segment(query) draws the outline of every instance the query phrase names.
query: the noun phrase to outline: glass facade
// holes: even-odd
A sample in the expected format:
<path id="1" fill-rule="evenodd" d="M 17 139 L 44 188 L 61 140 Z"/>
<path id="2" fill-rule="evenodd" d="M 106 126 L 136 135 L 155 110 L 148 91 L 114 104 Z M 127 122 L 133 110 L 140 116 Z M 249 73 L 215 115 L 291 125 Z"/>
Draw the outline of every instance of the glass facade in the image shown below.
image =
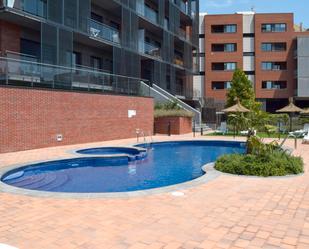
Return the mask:
<path id="1" fill-rule="evenodd" d="M 6 0 L 2 2 L 8 12 L 12 8 L 26 13 L 25 17 L 33 15 L 45 19 L 40 25 L 40 39 L 40 51 L 38 55 L 41 63 L 67 67 L 76 67 L 78 54 L 78 64 L 95 69 L 107 70 L 111 73 L 132 77 L 143 78 L 157 84 L 172 93 L 180 92 L 188 98 L 192 95 L 193 74 L 197 73 L 199 59 L 195 59 L 194 63 L 193 52 L 198 51 L 199 5 L 199 0 L 158 0 L 154 1 L 146 0 L 14 0 Z M 226 32 L 233 32 L 233 27 L 227 27 Z M 24 47 L 25 51 L 31 50 Z"/>

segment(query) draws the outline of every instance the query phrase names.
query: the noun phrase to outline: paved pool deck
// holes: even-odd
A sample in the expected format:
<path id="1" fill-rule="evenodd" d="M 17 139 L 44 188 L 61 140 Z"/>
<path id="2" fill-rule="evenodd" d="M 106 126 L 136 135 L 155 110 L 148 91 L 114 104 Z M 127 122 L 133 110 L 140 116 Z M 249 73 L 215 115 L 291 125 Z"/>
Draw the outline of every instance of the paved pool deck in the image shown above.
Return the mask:
<path id="1" fill-rule="evenodd" d="M 59 248 L 63 249 L 78 248 L 92 249 L 96 248 L 103 249 L 113 248 L 146 249 L 162 248 L 166 249 L 237 248 L 309 248 L 309 145 L 303 145 L 298 142 L 298 149 L 294 151 L 294 155 L 300 155 L 304 158 L 306 173 L 300 176 L 277 178 L 258 178 L 221 175 L 210 182 L 179 190 L 183 192 L 185 196 L 175 196 L 168 192 L 128 198 L 100 198 L 82 199 L 26 196 L 0 192 L 0 243 L 4 243 L 23 249 L 50 249 Z M 90 147 L 116 145 L 130 145 L 136 143 L 136 138 L 107 142 L 59 147 L 5 154 L 0 154 L 0 167 L 43 160 L 49 160 L 72 157 L 68 152 L 76 149 Z M 163 136 L 155 136 L 154 141 L 197 139 L 216 140 L 234 140 L 230 137 L 198 137 L 194 138 L 190 135 L 169 137 Z M 292 147 L 294 142 L 290 139 L 285 145 Z"/>

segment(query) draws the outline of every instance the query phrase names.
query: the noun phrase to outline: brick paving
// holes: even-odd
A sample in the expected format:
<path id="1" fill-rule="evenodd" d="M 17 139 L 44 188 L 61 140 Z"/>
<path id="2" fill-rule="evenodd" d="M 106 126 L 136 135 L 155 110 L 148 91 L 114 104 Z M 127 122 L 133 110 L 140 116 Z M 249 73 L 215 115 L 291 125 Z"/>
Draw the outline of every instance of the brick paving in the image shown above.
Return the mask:
<path id="1" fill-rule="evenodd" d="M 185 196 L 177 197 L 167 193 L 139 197 L 116 199 L 65 199 L 34 197 L 0 193 L 0 243 L 5 243 L 22 249 L 85 248 L 120 249 L 124 248 L 135 249 L 169 249 L 250 248 L 254 249 L 261 248 L 309 248 L 309 172 L 301 176 L 284 178 L 251 178 L 223 175 L 208 183 L 183 190 Z M 6 154 L 1 154 L 0 159 L 1 166 L 38 160 L 44 160 L 70 156 L 64 152 L 70 149 L 86 147 L 90 145 L 78 145 Z M 309 145 L 299 145 L 294 154 L 303 156 L 307 172 L 309 164 Z M 134 139 L 92 144 L 93 146 L 104 145 L 127 144 L 134 143 Z M 155 137 L 156 142 L 167 137 Z M 182 136 L 177 138 L 186 139 L 191 137 Z M 288 140 L 288 145 L 292 146 L 293 142 Z"/>

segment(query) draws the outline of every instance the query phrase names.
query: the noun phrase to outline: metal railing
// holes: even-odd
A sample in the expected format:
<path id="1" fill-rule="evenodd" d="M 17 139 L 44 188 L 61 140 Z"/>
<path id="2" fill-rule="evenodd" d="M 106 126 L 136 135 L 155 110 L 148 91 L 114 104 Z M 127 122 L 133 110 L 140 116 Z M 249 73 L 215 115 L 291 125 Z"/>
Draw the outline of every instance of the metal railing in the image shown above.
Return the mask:
<path id="1" fill-rule="evenodd" d="M 89 19 L 89 33 L 91 37 L 104 39 L 115 43 L 120 43 L 120 38 L 119 31 L 109 26 L 91 19 Z"/>
<path id="2" fill-rule="evenodd" d="M 19 86 L 37 88 L 46 88 L 67 90 L 80 91 L 96 92 L 110 94 L 128 95 L 137 96 L 150 96 L 150 82 L 148 81 L 137 78 L 111 74 L 103 72 L 91 70 L 87 70 L 78 68 L 66 67 L 52 65 L 35 62 L 4 57 L 0 57 L 0 85 L 4 85 Z M 149 86 L 145 89 L 145 82 Z M 144 83 L 142 88 L 142 82 Z"/>

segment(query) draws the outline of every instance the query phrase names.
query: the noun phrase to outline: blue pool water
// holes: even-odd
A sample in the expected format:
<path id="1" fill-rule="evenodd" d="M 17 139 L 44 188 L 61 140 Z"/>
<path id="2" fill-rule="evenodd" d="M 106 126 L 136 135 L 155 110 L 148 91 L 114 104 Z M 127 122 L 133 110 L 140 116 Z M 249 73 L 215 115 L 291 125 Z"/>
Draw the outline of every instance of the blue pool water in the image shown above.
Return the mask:
<path id="1" fill-rule="evenodd" d="M 203 175 L 204 173 L 201 168 L 205 164 L 216 160 L 220 155 L 232 153 L 243 153 L 245 149 L 243 143 L 235 142 L 201 141 L 192 141 L 188 142 L 176 142 L 154 143 L 148 151 L 146 158 L 129 162 L 128 157 L 124 156 L 113 158 L 100 158 L 97 151 L 93 157 L 85 157 L 81 158 L 47 162 L 22 167 L 9 172 L 4 175 L 1 180 L 7 184 L 26 189 L 57 192 L 82 193 L 123 192 L 150 189 L 177 184 L 195 179 Z M 139 145 L 139 147 L 147 147 L 150 145 Z"/>

